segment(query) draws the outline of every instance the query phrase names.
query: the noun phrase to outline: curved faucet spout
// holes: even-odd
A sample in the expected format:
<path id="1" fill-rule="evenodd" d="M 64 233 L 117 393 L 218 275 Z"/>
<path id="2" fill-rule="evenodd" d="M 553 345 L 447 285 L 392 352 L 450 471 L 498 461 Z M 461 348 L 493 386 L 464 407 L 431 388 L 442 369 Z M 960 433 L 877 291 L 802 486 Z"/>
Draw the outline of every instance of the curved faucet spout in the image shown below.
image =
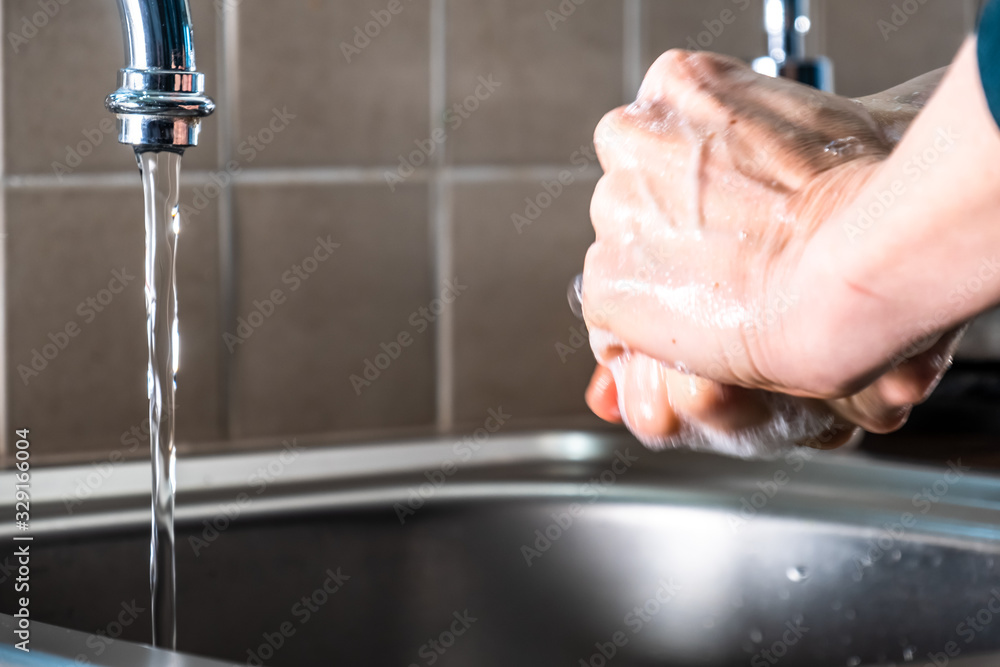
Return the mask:
<path id="1" fill-rule="evenodd" d="M 118 116 L 119 141 L 142 150 L 182 149 L 197 144 L 201 119 L 214 111 L 214 102 L 204 94 L 204 75 L 196 71 L 193 31 L 188 0 L 118 0 L 122 20 L 126 61 L 126 67 L 120 70 L 118 77 L 119 89 L 107 97 L 106 107 Z"/>

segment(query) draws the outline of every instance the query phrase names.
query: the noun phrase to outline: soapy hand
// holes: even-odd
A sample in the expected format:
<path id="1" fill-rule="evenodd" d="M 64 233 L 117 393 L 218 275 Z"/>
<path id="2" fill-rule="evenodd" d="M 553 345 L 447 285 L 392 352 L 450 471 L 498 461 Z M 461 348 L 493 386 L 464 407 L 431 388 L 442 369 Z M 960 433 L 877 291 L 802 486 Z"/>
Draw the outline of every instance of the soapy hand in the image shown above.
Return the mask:
<path id="1" fill-rule="evenodd" d="M 821 226 L 852 200 L 886 157 L 940 75 L 932 75 L 925 82 L 855 102 L 787 81 L 757 75 L 739 61 L 711 54 L 674 51 L 663 55 L 649 71 L 635 104 L 611 112 L 598 127 L 595 140 L 605 175 L 598 185 L 591 211 L 597 238 L 587 257 L 584 281 L 584 307 L 599 365 L 587 397 L 592 408 L 605 419 L 622 419 L 649 442 L 677 434 L 689 423 L 715 433 L 775 435 L 766 425 L 780 424 L 779 434 L 812 446 L 837 446 L 850 438 L 856 425 L 879 433 L 900 427 L 913 404 L 925 398 L 946 369 L 961 332 L 951 331 L 912 354 L 871 368 L 864 377 L 839 377 L 837 358 L 822 359 L 810 347 L 809 327 L 821 307 L 822 287 L 831 267 L 803 266 L 799 260 Z M 794 402 L 773 392 L 806 397 Z"/>

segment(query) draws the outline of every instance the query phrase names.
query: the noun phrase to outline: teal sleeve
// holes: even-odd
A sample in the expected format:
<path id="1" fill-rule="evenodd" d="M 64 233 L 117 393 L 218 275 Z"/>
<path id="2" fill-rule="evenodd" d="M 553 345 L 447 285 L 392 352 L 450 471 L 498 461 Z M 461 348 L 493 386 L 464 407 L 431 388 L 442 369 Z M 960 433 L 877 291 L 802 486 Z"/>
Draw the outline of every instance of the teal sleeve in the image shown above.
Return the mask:
<path id="1" fill-rule="evenodd" d="M 995 120 L 1000 124 L 1000 0 L 989 0 L 981 16 L 977 40 L 977 56 L 980 74 L 985 95 L 991 112 Z"/>

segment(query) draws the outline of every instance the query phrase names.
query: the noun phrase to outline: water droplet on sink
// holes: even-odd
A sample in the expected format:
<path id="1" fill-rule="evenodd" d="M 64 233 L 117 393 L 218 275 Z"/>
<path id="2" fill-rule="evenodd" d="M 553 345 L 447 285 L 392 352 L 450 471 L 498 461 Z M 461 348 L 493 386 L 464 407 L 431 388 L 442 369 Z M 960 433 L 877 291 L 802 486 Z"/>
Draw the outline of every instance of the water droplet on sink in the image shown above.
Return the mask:
<path id="1" fill-rule="evenodd" d="M 835 611 L 841 610 L 842 606 L 842 602 L 838 600 L 835 600 L 831 605 L 831 609 Z"/>
<path id="2" fill-rule="evenodd" d="M 850 667 L 856 667 L 860 665 L 861 661 L 860 657 L 856 656 L 852 656 L 848 658 L 848 659 L 846 664 Z"/>
<path id="3" fill-rule="evenodd" d="M 891 562 L 899 562 L 902 558 L 902 552 L 898 549 L 894 549 L 890 554 L 890 558 Z"/>
<path id="4" fill-rule="evenodd" d="M 789 567 L 786 573 L 787 578 L 792 582 L 799 583 L 806 581 L 809 576 L 807 568 L 803 566 L 799 566 L 795 567 Z"/>
<path id="5" fill-rule="evenodd" d="M 847 620 L 854 620 L 856 617 L 856 611 L 853 609 L 849 609 L 845 611 L 844 615 Z"/>
<path id="6" fill-rule="evenodd" d="M 758 629 L 752 629 L 750 632 L 750 639 L 755 643 L 760 643 L 763 639 L 762 632 Z"/>
<path id="7" fill-rule="evenodd" d="M 787 589 L 783 589 L 778 592 L 778 598 L 782 600 L 786 600 L 790 599 L 790 594 L 788 590 Z"/>
<path id="8" fill-rule="evenodd" d="M 943 557 L 939 553 L 933 556 L 931 563 L 932 567 L 937 568 L 941 566 L 943 562 Z"/>
<path id="9" fill-rule="evenodd" d="M 903 658 L 905 662 L 910 662 L 914 660 L 916 648 L 912 646 L 908 646 L 903 651 Z"/>

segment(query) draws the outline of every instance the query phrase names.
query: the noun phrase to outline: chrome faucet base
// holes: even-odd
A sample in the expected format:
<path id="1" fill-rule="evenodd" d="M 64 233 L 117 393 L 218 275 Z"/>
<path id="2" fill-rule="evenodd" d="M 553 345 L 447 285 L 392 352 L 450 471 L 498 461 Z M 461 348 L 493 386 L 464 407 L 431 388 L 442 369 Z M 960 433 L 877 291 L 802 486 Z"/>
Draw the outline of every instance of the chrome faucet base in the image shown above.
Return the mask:
<path id="1" fill-rule="evenodd" d="M 769 56 L 756 58 L 752 64 L 754 71 L 768 76 L 786 78 L 805 84 L 826 92 L 834 92 L 834 76 L 833 63 L 829 58 L 822 56 L 810 58 L 802 58 L 788 59 L 779 63 Z"/>
<path id="2" fill-rule="evenodd" d="M 834 92 L 833 62 L 822 56 L 808 56 L 806 46 L 806 37 L 813 28 L 809 0 L 764 0 L 765 28 L 768 40 L 768 55 L 754 60 L 753 69 L 759 73 L 774 77 L 789 78 L 828 92 Z"/>

